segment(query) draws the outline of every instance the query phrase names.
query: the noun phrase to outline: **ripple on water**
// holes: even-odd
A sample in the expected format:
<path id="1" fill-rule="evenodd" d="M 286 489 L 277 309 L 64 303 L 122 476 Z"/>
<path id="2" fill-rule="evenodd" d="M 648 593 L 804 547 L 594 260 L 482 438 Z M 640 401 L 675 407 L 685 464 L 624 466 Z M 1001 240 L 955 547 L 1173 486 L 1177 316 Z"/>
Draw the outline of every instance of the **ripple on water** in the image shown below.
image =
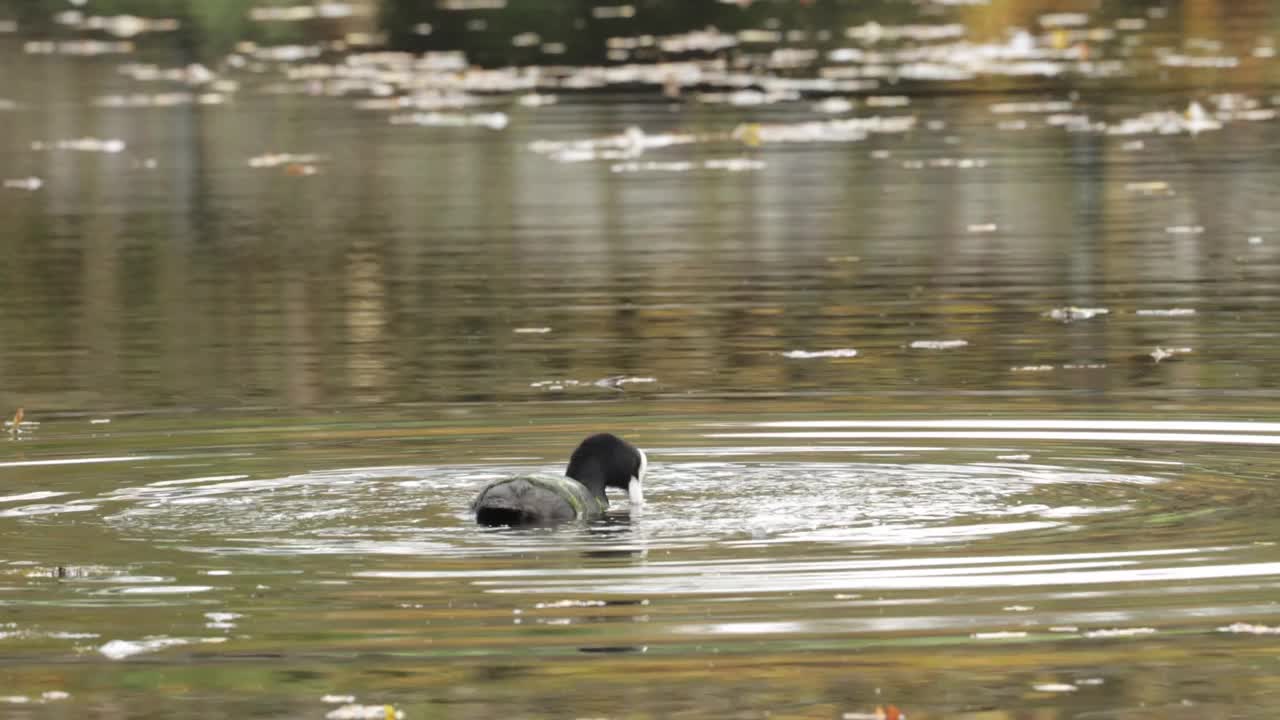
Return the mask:
<path id="1" fill-rule="evenodd" d="M 331 554 L 441 556 L 514 551 L 614 534 L 619 546 L 646 549 L 680 547 L 710 542 L 738 546 L 809 542 L 867 546 L 922 545 L 1057 528 L 1095 516 L 1128 511 L 1139 488 L 1162 483 L 1161 478 L 1092 468 L 994 460 L 995 453 L 964 463 L 927 462 L 931 448 L 872 446 L 859 448 L 868 458 L 850 462 L 735 462 L 714 459 L 655 464 L 649 482 L 651 505 L 633 518 L 617 513 L 601 525 L 552 533 L 476 532 L 466 512 L 474 490 L 493 478 L 530 469 L 526 466 L 462 466 L 357 468 L 253 479 L 242 475 L 170 480 L 122 488 L 61 504 L 37 503 L 9 507 L 11 516 L 97 511 L 104 523 L 128 537 L 177 544 L 185 550 L 238 554 L 299 555 Z M 712 459 L 726 449 L 656 448 L 653 455 L 678 458 L 697 452 Z M 876 456 L 902 456 L 894 462 L 868 462 Z M 560 466 L 536 467 L 537 471 L 556 472 Z M 785 453 L 786 447 L 772 447 L 771 454 Z M 739 450 L 748 456 L 762 448 Z"/>

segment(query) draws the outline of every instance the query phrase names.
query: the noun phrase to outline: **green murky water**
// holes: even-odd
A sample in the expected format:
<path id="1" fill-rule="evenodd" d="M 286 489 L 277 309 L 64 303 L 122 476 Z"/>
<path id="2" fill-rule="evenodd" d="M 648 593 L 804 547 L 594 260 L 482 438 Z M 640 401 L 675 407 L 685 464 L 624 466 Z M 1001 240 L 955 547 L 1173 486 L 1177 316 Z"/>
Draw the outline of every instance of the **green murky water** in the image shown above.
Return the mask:
<path id="1" fill-rule="evenodd" d="M 163 41 L 86 57 L 59 44 L 88 30 L 0 30 L 0 413 L 26 412 L 0 445 L 0 709 L 6 717 L 610 717 L 870 717 L 890 703 L 918 718 L 1272 718 L 1280 704 L 1280 526 L 1276 521 L 1280 388 L 1275 358 L 1280 242 L 1274 149 L 1280 141 L 1271 5 L 1184 2 L 1044 18 L 1003 6 L 921 8 L 920 24 L 969 27 L 976 44 L 911 55 L 955 37 L 911 38 L 885 48 L 866 26 L 825 42 L 817 68 L 743 70 L 781 78 L 872 78 L 875 88 L 800 93 L 698 68 L 700 82 L 567 70 L 536 80 L 335 52 L 242 50 L 198 71 Z M 608 520 L 588 527 L 524 532 L 476 529 L 465 512 L 474 490 L 501 473 L 560 469 L 579 438 L 605 429 L 645 447 L 651 462 L 642 514 L 618 497 Z M 991 31 L 995 21 L 1030 23 L 1027 36 Z"/>

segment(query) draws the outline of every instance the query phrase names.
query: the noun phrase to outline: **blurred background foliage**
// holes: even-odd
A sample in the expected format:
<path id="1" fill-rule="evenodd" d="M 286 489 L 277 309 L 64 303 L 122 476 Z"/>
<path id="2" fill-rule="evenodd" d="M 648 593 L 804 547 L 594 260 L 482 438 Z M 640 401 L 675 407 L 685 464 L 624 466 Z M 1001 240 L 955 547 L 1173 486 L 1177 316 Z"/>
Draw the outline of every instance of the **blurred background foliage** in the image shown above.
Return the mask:
<path id="1" fill-rule="evenodd" d="M 964 22 L 977 40 L 1000 40 L 1013 27 L 1035 28 L 1039 15 L 1057 12 L 1087 12 L 1102 23 L 1122 17 L 1146 17 L 1151 11 L 1167 17 L 1170 32 L 1213 38 L 1229 25 L 1248 24 L 1260 32 L 1274 31 L 1280 21 L 1280 11 L 1262 19 L 1234 12 L 1229 0 L 1178 0 L 1170 3 L 1141 0 L 991 0 L 986 4 L 952 6 L 890 0 L 667 0 L 509 0 L 501 8 L 481 7 L 460 10 L 442 0 L 357 0 L 310 3 L 288 0 L 92 0 L 78 9 L 69 3 L 23 0 L 0 0 L 0 18 L 18 20 L 25 34 L 57 32 L 51 17 L 60 10 L 78 10 L 99 15 L 132 14 L 147 17 L 174 17 L 183 23 L 175 41 L 210 61 L 242 40 L 270 43 L 301 42 L 353 33 L 383 32 L 391 48 L 406 50 L 464 50 L 477 65 L 536 64 L 577 64 L 607 62 L 607 38 L 673 34 L 713 27 L 728 33 L 751 28 L 801 32 L 781 43 L 817 47 L 849 44 L 843 28 L 874 21 L 887 25 L 927 20 Z M 299 23 L 254 21 L 249 11 L 255 8 L 299 5 L 333 9 L 344 6 L 352 12 L 344 17 L 327 17 Z M 537 40 L 523 45 L 512 42 L 520 34 Z M 549 55 L 546 45 L 562 45 Z M 632 60 L 657 59 L 638 54 Z"/>

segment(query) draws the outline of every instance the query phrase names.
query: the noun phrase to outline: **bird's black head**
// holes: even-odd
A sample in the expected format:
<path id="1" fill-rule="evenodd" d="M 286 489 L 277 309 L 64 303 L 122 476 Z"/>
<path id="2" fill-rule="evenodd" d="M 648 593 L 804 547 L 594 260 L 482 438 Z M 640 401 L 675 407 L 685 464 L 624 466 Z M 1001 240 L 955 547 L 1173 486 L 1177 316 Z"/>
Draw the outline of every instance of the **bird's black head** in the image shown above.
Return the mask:
<path id="1" fill-rule="evenodd" d="M 605 487 L 613 487 L 629 491 L 633 507 L 638 507 L 643 501 L 641 486 L 647 467 L 647 459 L 643 451 L 612 434 L 602 433 L 587 437 L 573 453 L 565 474 L 583 484 L 597 497 L 605 498 Z"/>

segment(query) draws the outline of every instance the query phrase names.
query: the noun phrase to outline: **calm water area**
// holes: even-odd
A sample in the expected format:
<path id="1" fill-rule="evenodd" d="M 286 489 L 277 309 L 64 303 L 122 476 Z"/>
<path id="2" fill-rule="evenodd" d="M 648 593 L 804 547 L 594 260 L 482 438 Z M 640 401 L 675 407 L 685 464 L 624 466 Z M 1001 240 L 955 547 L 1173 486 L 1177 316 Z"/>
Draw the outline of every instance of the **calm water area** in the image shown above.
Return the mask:
<path id="1" fill-rule="evenodd" d="M 685 66 L 590 81 L 582 68 L 529 77 L 336 50 L 242 48 L 200 64 L 163 34 L 100 33 L 72 16 L 51 30 L 0 12 L 0 412 L 17 424 L 0 435 L 0 718 L 871 718 L 881 717 L 1048 720 L 1273 718 L 1280 714 L 1280 399 L 1279 8 L 1272 2 L 993 3 L 907 3 L 912 23 L 836 27 L 818 57 L 847 69 L 823 73 L 770 54 L 772 85 Z M 647 506 L 634 513 L 621 493 L 604 522 L 549 530 L 477 529 L 467 503 L 488 479 L 533 469 L 559 473 L 576 442 L 595 431 L 615 431 L 648 451 Z M 795 87 L 813 77 L 859 79 L 855 86 Z M 87 51 L 68 37 L 122 43 L 132 43 Z"/>

